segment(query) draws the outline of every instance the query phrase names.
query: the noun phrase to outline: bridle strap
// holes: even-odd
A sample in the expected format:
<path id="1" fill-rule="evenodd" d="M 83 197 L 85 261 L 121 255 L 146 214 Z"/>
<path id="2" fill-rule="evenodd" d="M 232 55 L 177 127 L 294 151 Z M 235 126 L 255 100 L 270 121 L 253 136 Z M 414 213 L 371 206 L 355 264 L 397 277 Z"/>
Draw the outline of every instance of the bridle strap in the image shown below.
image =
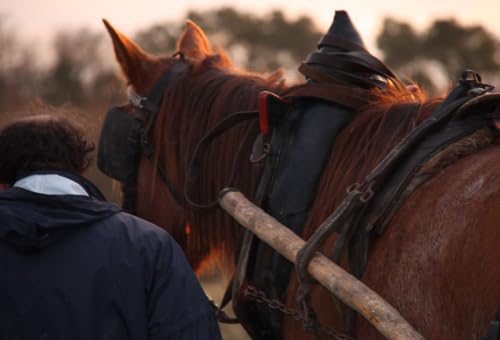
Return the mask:
<path id="1" fill-rule="evenodd" d="M 150 160 L 154 163 L 154 156 L 155 152 L 154 147 L 149 138 L 152 126 L 160 109 L 164 94 L 171 80 L 179 74 L 187 69 L 188 65 L 185 61 L 183 56 L 180 54 L 180 62 L 175 63 L 170 70 L 163 75 L 157 82 L 147 97 L 143 97 L 135 93 L 129 89 L 128 94 L 130 102 L 134 108 L 139 114 L 142 120 L 145 124 L 141 132 L 140 140 L 142 148 L 142 153 Z M 158 161 L 156 165 L 157 173 L 178 205 L 182 206 L 184 202 L 183 196 L 177 190 L 170 179 L 166 170 Z"/>

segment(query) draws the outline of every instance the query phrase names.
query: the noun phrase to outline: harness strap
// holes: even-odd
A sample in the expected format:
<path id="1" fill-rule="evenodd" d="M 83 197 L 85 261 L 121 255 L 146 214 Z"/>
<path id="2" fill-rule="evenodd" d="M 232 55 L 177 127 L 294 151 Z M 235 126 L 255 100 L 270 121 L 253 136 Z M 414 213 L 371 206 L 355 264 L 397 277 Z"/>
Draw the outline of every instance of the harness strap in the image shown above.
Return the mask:
<path id="1" fill-rule="evenodd" d="M 323 77 L 330 77 L 307 65 L 303 64 L 301 68 L 311 75 L 318 73 L 317 76 L 312 77 L 319 80 L 319 83 L 309 83 L 295 87 L 294 89 L 287 92 L 282 96 L 286 99 L 289 99 L 293 97 L 302 97 L 317 98 L 347 107 L 353 109 L 358 108 L 362 105 L 367 105 L 371 98 L 370 92 L 361 88 L 345 86 L 337 83 L 335 84 L 331 83 L 331 80 L 322 81 L 318 78 L 327 79 Z"/>
<path id="2" fill-rule="evenodd" d="M 200 167 L 201 160 L 201 156 L 212 140 L 220 136 L 223 132 L 240 123 L 253 119 L 257 119 L 259 115 L 259 111 L 242 111 L 230 115 L 219 122 L 201 138 L 200 142 L 197 144 L 186 172 L 186 179 L 184 185 L 184 198 L 187 203 L 196 208 L 203 209 L 214 208 L 218 203 L 217 198 L 206 203 L 195 202 L 192 198 L 191 193 L 191 189 L 194 184 L 194 178 L 197 178 Z M 236 164 L 237 158 L 233 162 L 231 173 L 228 181 L 229 183 L 224 187 L 230 187 L 234 179 L 236 172 Z M 248 129 L 239 147 L 237 154 L 239 154 L 246 140 L 249 136 L 250 129 Z"/>
<path id="3" fill-rule="evenodd" d="M 160 78 L 154 86 L 147 97 L 142 97 L 129 88 L 128 95 L 131 103 L 145 125 L 140 133 L 140 140 L 143 154 L 150 160 L 154 162 L 154 146 L 150 141 L 150 136 L 151 129 L 161 105 L 165 91 L 168 85 L 173 78 L 188 68 L 188 64 L 184 62 L 184 58 L 181 56 L 180 62 L 174 64 L 171 69 Z M 184 203 L 183 196 L 178 192 L 170 179 L 166 170 L 161 164 L 157 163 L 156 168 L 159 176 L 178 205 L 182 206 Z M 136 189 L 128 189 L 132 193 L 136 193 Z"/>
<path id="4" fill-rule="evenodd" d="M 455 111 L 463 104 L 473 97 L 468 93 L 471 88 L 479 84 L 461 81 L 459 84 L 448 96 L 434 111 L 430 117 L 423 122 L 397 145 L 389 153 L 375 169 L 370 172 L 365 179 L 365 183 L 369 183 L 383 177 L 397 165 L 397 161 L 401 156 L 402 153 L 406 152 L 418 142 L 432 129 L 446 120 L 450 118 L 451 113 Z"/>
<path id="5" fill-rule="evenodd" d="M 222 323 L 231 324 L 239 324 L 240 320 L 236 317 L 230 317 L 225 313 L 224 309 L 228 304 L 231 300 L 231 296 L 233 283 L 233 279 L 231 279 L 226 288 L 222 299 L 218 307 L 213 300 L 209 299 L 210 302 L 215 312 L 217 320 Z"/>
<path id="6" fill-rule="evenodd" d="M 167 188 L 171 195 L 179 206 L 182 206 L 184 202 L 184 198 L 183 197 L 177 190 L 170 179 L 165 169 L 161 164 L 157 163 L 157 172 L 160 178 L 163 182 L 164 184 Z M 149 157 L 147 157 L 151 160 L 153 159 Z"/>

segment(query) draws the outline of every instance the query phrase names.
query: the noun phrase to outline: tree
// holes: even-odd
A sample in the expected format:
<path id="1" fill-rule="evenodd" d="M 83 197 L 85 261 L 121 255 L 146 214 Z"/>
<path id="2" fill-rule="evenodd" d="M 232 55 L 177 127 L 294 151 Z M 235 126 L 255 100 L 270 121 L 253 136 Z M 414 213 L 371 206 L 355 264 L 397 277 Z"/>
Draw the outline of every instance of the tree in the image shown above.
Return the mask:
<path id="1" fill-rule="evenodd" d="M 488 32 L 482 26 L 474 26 L 466 27 L 460 26 L 455 20 L 436 20 L 424 35 L 422 40 L 422 53 L 425 57 L 440 61 L 450 76 L 455 76 L 461 72 L 464 68 L 470 68 L 482 72 L 497 72 L 500 68 L 500 61 L 494 57 L 500 52 L 500 43 Z"/>
<path id="2" fill-rule="evenodd" d="M 53 65 L 48 71 L 43 84 L 42 96 L 49 104 L 58 105 L 69 102 L 77 106 L 84 106 L 94 99 L 87 96 L 88 85 L 92 83 L 94 78 L 99 74 L 105 70 L 105 64 L 100 53 L 100 47 L 103 40 L 103 35 L 91 32 L 85 29 L 72 32 L 59 32 L 54 39 L 54 48 L 56 55 L 56 59 Z"/>
<path id="3" fill-rule="evenodd" d="M 25 103 L 35 98 L 39 87 L 39 71 L 37 67 L 35 55 L 31 48 L 23 46 L 15 34 L 15 30 L 8 26 L 8 22 L 5 16 L 0 15 L 0 108 L 5 111 L 15 107 L 19 103 Z"/>
<path id="4" fill-rule="evenodd" d="M 311 18 L 303 16 L 293 20 L 286 19 L 282 11 L 276 10 L 263 17 L 258 17 L 248 13 L 242 13 L 232 8 L 228 7 L 204 12 L 191 11 L 187 14 L 189 18 L 201 25 L 214 40 L 234 54 L 239 54 L 243 51 L 245 55 L 241 66 L 252 70 L 267 71 L 280 67 L 296 69 L 300 62 L 306 58 L 307 54 L 316 50 L 316 45 L 322 34 L 315 26 Z"/>
<path id="5" fill-rule="evenodd" d="M 137 33 L 134 40 L 145 50 L 153 54 L 163 54 L 168 53 L 174 50 L 178 34 L 181 32 L 181 25 L 178 23 L 168 23 L 166 24 L 156 24 Z"/>
<path id="6" fill-rule="evenodd" d="M 377 39 L 377 45 L 384 53 L 385 62 L 395 68 L 399 68 L 412 61 L 418 56 L 421 50 L 421 39 L 411 26 L 406 23 L 397 21 L 391 18 L 384 19 L 383 28 Z"/>
<path id="7" fill-rule="evenodd" d="M 449 84 L 439 84 L 437 80 L 439 77 L 452 80 L 456 80 L 464 69 L 470 69 L 483 74 L 500 74 L 500 61 L 498 56 L 500 52 L 500 43 L 487 30 L 480 26 L 463 26 L 452 19 L 434 21 L 428 29 L 419 34 L 414 30 L 410 24 L 386 17 L 383 24 L 383 28 L 377 39 L 377 43 L 384 55 L 384 61 L 402 75 L 418 81 L 431 88 L 431 93 L 433 87 L 442 87 Z"/>

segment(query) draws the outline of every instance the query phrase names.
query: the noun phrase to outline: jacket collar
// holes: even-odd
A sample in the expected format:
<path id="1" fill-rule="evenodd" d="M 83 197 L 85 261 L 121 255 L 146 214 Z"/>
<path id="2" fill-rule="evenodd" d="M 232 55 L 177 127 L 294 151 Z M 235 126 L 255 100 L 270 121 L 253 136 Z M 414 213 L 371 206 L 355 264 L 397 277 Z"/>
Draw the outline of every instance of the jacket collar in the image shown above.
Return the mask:
<path id="1" fill-rule="evenodd" d="M 13 186 L 22 188 L 33 192 L 51 195 L 82 195 L 91 197 L 102 201 L 106 201 L 105 197 L 95 185 L 84 177 L 75 173 L 57 170 L 41 170 L 25 174 L 15 180 Z M 25 178 L 29 184 L 36 181 L 47 182 L 46 184 L 40 184 L 45 187 L 39 191 L 31 190 L 34 188 L 25 188 L 23 182 Z M 44 186 L 55 186 L 54 188 L 50 188 Z M 43 175 L 40 177 L 33 177 L 33 176 Z M 45 175 L 53 175 L 51 176 L 45 177 Z M 34 179 L 29 179 L 31 176 Z"/>
<path id="2" fill-rule="evenodd" d="M 18 187 L 36 193 L 50 195 L 76 195 L 89 196 L 86 190 L 78 183 L 68 178 L 58 174 L 33 174 L 22 178 L 16 181 L 13 185 L 13 187 Z"/>

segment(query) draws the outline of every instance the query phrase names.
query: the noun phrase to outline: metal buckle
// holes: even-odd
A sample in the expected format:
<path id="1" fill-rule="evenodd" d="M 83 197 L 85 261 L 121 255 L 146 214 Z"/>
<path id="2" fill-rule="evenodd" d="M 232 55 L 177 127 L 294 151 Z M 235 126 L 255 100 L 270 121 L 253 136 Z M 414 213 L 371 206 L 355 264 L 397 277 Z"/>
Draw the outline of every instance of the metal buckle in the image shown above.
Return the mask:
<path id="1" fill-rule="evenodd" d="M 147 101 L 147 98 L 139 95 L 133 90 L 131 86 L 128 86 L 127 89 L 127 96 L 130 102 L 134 107 L 142 109 L 143 108 L 144 108 L 143 102 Z"/>

